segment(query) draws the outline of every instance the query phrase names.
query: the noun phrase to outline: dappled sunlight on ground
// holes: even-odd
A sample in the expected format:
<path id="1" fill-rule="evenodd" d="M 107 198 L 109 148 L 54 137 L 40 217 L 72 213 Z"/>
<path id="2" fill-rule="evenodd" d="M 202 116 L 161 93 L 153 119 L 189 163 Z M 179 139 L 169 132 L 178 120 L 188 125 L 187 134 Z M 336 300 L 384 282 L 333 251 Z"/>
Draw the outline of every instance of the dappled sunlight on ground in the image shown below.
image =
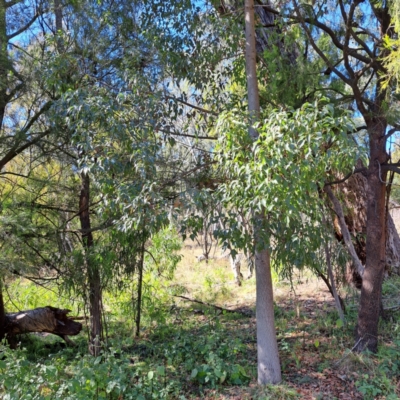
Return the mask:
<path id="1" fill-rule="evenodd" d="M 205 395 L 197 398 L 218 399 L 250 399 L 267 398 L 276 399 L 283 398 L 320 399 L 363 399 L 362 394 L 357 391 L 355 383 L 365 369 L 360 362 L 349 363 L 350 349 L 354 343 L 352 333 L 356 314 L 358 293 L 348 289 L 341 291 L 350 312 L 347 325 L 343 327 L 336 310 L 334 300 L 324 282 L 307 271 L 296 276 L 292 284 L 286 281 L 276 282 L 274 290 L 276 323 L 284 383 L 277 392 L 272 393 L 267 390 L 262 394 L 254 379 L 248 387 L 230 387 L 222 391 L 206 390 Z M 224 322 L 225 329 L 234 337 L 239 337 L 248 347 L 247 362 L 256 365 L 255 279 L 244 281 L 241 287 L 235 285 L 232 272 L 228 260 L 210 260 L 208 264 L 204 262 L 198 263 L 195 256 L 201 254 L 200 248 L 193 247 L 184 249 L 184 256 L 177 270 L 177 277 L 186 290 L 187 296 L 209 302 L 230 309 L 247 310 L 251 318 L 243 317 L 230 322 Z M 206 323 L 207 317 L 199 316 L 199 324 Z M 183 307 L 189 305 L 184 302 L 178 302 Z"/>

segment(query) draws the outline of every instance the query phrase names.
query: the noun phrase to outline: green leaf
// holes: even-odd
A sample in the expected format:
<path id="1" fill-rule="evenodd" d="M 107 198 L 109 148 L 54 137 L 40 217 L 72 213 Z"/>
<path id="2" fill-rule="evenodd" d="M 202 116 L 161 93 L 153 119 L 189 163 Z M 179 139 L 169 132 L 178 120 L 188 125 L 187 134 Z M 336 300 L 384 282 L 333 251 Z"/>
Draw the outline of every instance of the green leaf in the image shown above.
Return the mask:
<path id="1" fill-rule="evenodd" d="M 163 366 L 158 366 L 157 369 L 157 374 L 161 376 L 164 376 L 165 374 L 165 367 Z"/>
<path id="2" fill-rule="evenodd" d="M 111 381 L 107 383 L 106 391 L 107 393 L 111 393 L 114 388 L 117 384 L 117 381 Z"/>
<path id="3" fill-rule="evenodd" d="M 198 371 L 195 367 L 195 369 L 193 369 L 191 373 L 191 377 L 192 379 L 196 377 L 198 373 Z"/>
<path id="4" fill-rule="evenodd" d="M 338 328 L 342 328 L 343 326 L 343 321 L 340 319 L 339 318 L 336 322 L 336 327 Z"/>

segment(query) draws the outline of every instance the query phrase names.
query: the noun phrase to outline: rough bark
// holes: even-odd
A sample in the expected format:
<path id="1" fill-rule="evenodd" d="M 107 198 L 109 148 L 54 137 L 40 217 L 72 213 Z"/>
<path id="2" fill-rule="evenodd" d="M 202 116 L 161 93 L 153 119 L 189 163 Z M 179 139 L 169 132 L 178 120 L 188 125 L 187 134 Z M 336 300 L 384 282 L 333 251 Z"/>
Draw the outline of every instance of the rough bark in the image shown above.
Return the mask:
<path id="1" fill-rule="evenodd" d="M 275 46 L 279 48 L 280 53 L 289 63 L 294 65 L 299 54 L 296 46 L 292 46 L 288 49 L 284 44 L 284 40 L 282 38 L 282 30 L 278 23 L 276 25 L 276 16 L 262 7 L 255 7 L 255 11 L 257 19 L 256 40 L 256 48 L 257 54 L 261 56 L 264 52 L 269 50 Z M 263 4 L 269 5 L 272 3 L 268 1 L 263 1 Z M 237 9 L 243 7 L 239 3 Z"/>
<path id="2" fill-rule="evenodd" d="M 361 294 L 356 334 L 356 350 L 361 351 L 368 350 L 373 352 L 377 352 L 378 336 L 378 326 L 380 311 L 382 283 L 386 262 L 385 264 L 386 225 L 385 221 L 386 213 L 386 198 L 386 172 L 382 171 L 381 165 L 387 161 L 386 145 L 386 141 L 381 139 L 385 136 L 386 128 L 386 119 L 377 117 L 373 118 L 364 118 L 366 119 L 370 142 L 370 160 L 368 168 L 367 209 L 366 263 L 362 283 Z"/>
<path id="3" fill-rule="evenodd" d="M 92 355 L 97 356 L 99 355 L 101 349 L 102 329 L 102 316 L 101 307 L 102 301 L 101 280 L 99 267 L 91 261 L 90 253 L 93 249 L 94 243 L 91 227 L 89 208 L 90 204 L 90 179 L 88 174 L 82 172 L 81 177 L 81 188 L 79 202 L 79 214 L 82 233 L 82 237 L 86 258 L 87 275 L 89 294 L 90 333 L 89 351 Z"/>
<path id="4" fill-rule="evenodd" d="M 66 315 L 71 311 L 66 309 L 60 309 L 49 306 L 38 308 L 31 310 L 22 311 L 17 313 L 10 313 L 5 315 L 5 322 L 4 329 L 7 336 L 12 336 L 20 334 L 35 332 L 45 332 L 57 335 L 64 339 L 69 345 L 74 343 L 67 337 L 79 334 L 82 329 L 82 324 L 73 320 L 74 319 Z"/>
<path id="5" fill-rule="evenodd" d="M 343 210 L 339 201 L 334 194 L 330 186 L 325 186 L 324 190 L 327 194 L 331 202 L 336 215 L 335 217 L 338 221 L 338 226 L 345 244 L 351 257 L 354 271 L 361 279 L 364 271 L 364 268 L 356 251 L 352 240 L 350 234 L 349 227 L 347 226 Z"/>
<path id="6" fill-rule="evenodd" d="M 366 177 L 362 174 L 358 173 L 349 178 L 348 180 L 334 188 L 332 191 L 339 203 L 339 207 L 342 208 L 344 220 L 352 242 L 356 255 L 364 267 L 366 260 L 366 245 L 367 223 L 367 192 L 368 182 Z M 386 242 L 385 271 L 389 274 L 400 274 L 400 238 L 393 220 L 393 214 L 389 213 L 387 217 L 386 230 Z M 362 278 L 359 272 L 359 268 L 354 260 L 354 255 L 352 255 L 352 261 L 349 262 L 347 268 L 347 281 L 359 289 L 361 289 L 362 283 Z M 345 229 L 343 229 L 341 219 L 334 204 L 335 215 L 333 223 L 336 237 L 339 241 L 346 241 Z M 359 163 L 356 168 L 361 167 Z"/>
<path id="7" fill-rule="evenodd" d="M 255 256 L 256 284 L 256 314 L 257 336 L 258 378 L 258 383 L 262 385 L 279 383 L 281 380 L 281 372 L 274 320 L 273 289 L 271 273 L 270 257 L 267 243 L 262 243 L 262 238 L 259 234 L 259 227 L 254 226 Z M 254 4 L 253 0 L 246 0 L 245 4 L 246 60 L 247 89 L 248 95 L 248 103 L 250 118 L 250 125 L 249 132 L 255 141 L 259 135 L 252 125 L 258 119 L 260 111 L 258 85 L 256 71 L 256 52 L 254 14 Z M 254 215 L 256 226 L 264 217 L 262 214 Z"/>
<path id="8" fill-rule="evenodd" d="M 63 53 L 64 51 L 64 46 L 62 38 L 60 35 L 63 29 L 63 8 L 61 0 L 54 0 L 54 6 L 55 24 L 57 39 L 57 49 L 59 53 Z"/>

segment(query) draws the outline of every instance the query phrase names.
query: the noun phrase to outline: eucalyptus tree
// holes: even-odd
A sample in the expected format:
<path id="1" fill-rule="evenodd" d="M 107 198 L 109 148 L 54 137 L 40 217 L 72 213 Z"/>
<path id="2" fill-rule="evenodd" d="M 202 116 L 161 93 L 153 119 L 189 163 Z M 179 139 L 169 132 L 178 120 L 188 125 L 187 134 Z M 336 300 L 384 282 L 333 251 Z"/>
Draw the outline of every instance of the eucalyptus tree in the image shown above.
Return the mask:
<path id="1" fill-rule="evenodd" d="M 266 241 L 261 232 L 262 221 L 266 218 L 265 211 L 262 209 L 254 212 L 255 221 L 254 234 L 255 260 L 256 282 L 256 309 L 257 331 L 258 375 L 258 381 L 260 384 L 277 383 L 281 382 L 281 375 L 279 358 L 274 319 L 273 289 L 272 280 L 270 256 L 270 252 Z M 245 19 L 246 49 L 245 54 L 246 66 L 249 118 L 250 125 L 249 130 L 249 135 L 255 142 L 259 136 L 256 129 L 253 126 L 260 117 L 260 105 L 256 67 L 256 46 L 254 16 L 254 2 L 251 0 L 246 0 L 245 5 Z"/>
<path id="2" fill-rule="evenodd" d="M 51 10 L 51 3 L 44 1 L 9 1 L 1 0 L 0 5 L 0 174 L 0 180 L 4 181 L 13 172 L 7 170 L 8 164 L 20 154 L 27 150 L 35 147 L 35 151 L 39 150 L 43 153 L 52 147 L 42 141 L 50 136 L 55 132 L 46 122 L 46 114 L 49 110 L 54 99 L 49 96 L 38 73 L 45 62 L 47 55 L 42 51 L 47 41 L 52 39 L 46 35 L 43 24 Z M 1 277 L 5 272 L 2 267 Z M 4 321 L 0 321 L 2 327 Z"/>
<path id="3" fill-rule="evenodd" d="M 314 71 L 320 71 L 309 76 L 313 79 L 304 92 L 306 98 L 311 98 L 317 93 L 322 93 L 336 104 L 337 110 L 347 108 L 357 113 L 362 121 L 354 132 L 364 128 L 368 138 L 368 159 L 365 166 L 353 172 L 363 173 L 367 182 L 366 210 L 367 216 L 366 239 L 366 257 L 363 275 L 360 306 L 356 335 L 356 349 L 376 351 L 377 342 L 380 296 L 385 263 L 386 211 L 386 187 L 388 171 L 398 170 L 398 165 L 390 159 L 387 149 L 388 143 L 399 128 L 397 106 L 395 99 L 395 86 L 391 86 L 385 79 L 386 70 L 384 59 L 390 54 L 385 44 L 389 39 L 396 38 L 388 2 L 368 1 L 355 1 L 350 3 L 343 1 L 317 1 L 311 4 L 294 0 L 290 2 L 276 2 L 272 5 L 259 2 L 258 5 L 277 17 L 276 23 L 302 35 L 303 40 L 298 41 L 299 53 L 306 63 L 313 65 Z M 285 77 L 282 70 L 276 72 L 276 77 Z M 350 176 L 353 169 L 349 168 L 348 174 L 344 173 L 346 179 Z M 322 186 L 331 184 L 329 177 Z"/>
<path id="4" fill-rule="evenodd" d="M 82 246 L 89 253 L 88 248 L 93 241 L 92 231 L 99 228 L 90 224 L 91 200 L 88 196 L 89 176 L 82 170 L 82 187 L 80 193 L 80 204 L 70 204 L 73 196 L 78 197 L 79 189 L 76 179 L 81 152 L 78 145 L 72 141 L 73 133 L 66 122 L 64 110 L 59 107 L 66 92 L 86 87 L 95 83 L 105 85 L 112 83 L 112 74 L 118 55 L 112 45 L 107 22 L 98 18 L 104 10 L 99 5 L 82 10 L 83 3 L 53 1 L 23 1 L 1 2 L 1 66 L 4 73 L 1 77 L 1 122 L 0 152 L 1 180 L 11 185 L 18 186 L 19 190 L 3 190 L 5 210 L 2 220 L 3 244 L 2 272 L 5 265 L 11 272 L 23 275 L 33 263 L 50 268 L 54 274 L 76 278 L 75 287 L 82 283 L 80 274 L 73 274 L 73 263 L 81 262 L 76 250 Z M 98 275 L 88 268 L 90 293 L 100 293 L 100 286 Z M 91 28 L 98 27 L 98 33 L 109 40 L 95 42 L 93 32 L 83 28 L 82 19 L 93 21 Z M 101 318 L 99 313 L 90 312 L 95 317 L 92 340 L 99 334 Z M 15 249 L 12 243 L 18 243 L 22 247 L 18 253 L 28 257 L 20 257 L 18 264 L 12 254 Z M 57 177 L 64 179 L 55 190 L 53 184 Z M 90 300 L 100 308 L 99 299 L 93 300 L 91 295 Z M 79 215 L 81 222 L 80 230 L 75 221 Z M 40 274 L 34 273 L 33 278 L 43 279 Z M 113 53 L 114 57 L 106 57 L 107 52 Z M 76 239 L 80 233 L 82 242 Z M 46 174 L 42 171 L 54 171 Z"/>

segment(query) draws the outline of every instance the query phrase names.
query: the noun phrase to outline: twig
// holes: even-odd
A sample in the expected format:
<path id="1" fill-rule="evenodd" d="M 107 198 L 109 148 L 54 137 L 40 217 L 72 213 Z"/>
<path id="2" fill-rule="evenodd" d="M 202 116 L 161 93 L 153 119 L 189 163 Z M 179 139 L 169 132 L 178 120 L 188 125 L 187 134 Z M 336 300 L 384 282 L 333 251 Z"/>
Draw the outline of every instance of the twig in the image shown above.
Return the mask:
<path id="1" fill-rule="evenodd" d="M 242 311 L 238 310 L 227 309 L 219 306 L 204 302 L 200 301 L 201 300 L 192 299 L 188 297 L 180 295 L 176 295 L 173 297 L 176 297 L 192 302 L 212 307 L 221 311 L 229 312 L 232 313 L 236 313 L 244 315 L 248 317 L 251 315 L 247 312 Z"/>
<path id="2" fill-rule="evenodd" d="M 388 310 L 392 311 L 395 310 L 400 309 L 400 304 L 395 306 L 384 308 L 384 311 L 390 311 Z"/>
<path id="3" fill-rule="evenodd" d="M 341 359 L 334 363 L 335 368 L 336 367 L 345 359 L 352 353 L 353 353 L 356 348 L 363 338 L 364 337 L 362 337 L 358 339 L 358 340 L 350 351 L 341 358 Z"/>

